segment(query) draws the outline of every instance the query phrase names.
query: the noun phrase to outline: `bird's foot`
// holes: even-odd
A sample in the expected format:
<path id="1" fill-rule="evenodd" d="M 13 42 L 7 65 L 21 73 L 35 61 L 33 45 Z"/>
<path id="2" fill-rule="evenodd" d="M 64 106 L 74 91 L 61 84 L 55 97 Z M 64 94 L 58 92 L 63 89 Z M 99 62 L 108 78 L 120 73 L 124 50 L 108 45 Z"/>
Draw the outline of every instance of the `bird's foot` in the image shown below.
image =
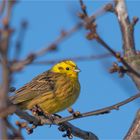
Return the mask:
<path id="1" fill-rule="evenodd" d="M 50 122 L 50 128 L 53 123 L 54 125 L 55 116 L 53 114 L 45 113 L 45 118 L 49 120 Z"/>
<path id="2" fill-rule="evenodd" d="M 35 105 L 31 110 L 33 115 L 38 116 L 43 116 L 44 114 L 43 110 L 37 105 Z"/>

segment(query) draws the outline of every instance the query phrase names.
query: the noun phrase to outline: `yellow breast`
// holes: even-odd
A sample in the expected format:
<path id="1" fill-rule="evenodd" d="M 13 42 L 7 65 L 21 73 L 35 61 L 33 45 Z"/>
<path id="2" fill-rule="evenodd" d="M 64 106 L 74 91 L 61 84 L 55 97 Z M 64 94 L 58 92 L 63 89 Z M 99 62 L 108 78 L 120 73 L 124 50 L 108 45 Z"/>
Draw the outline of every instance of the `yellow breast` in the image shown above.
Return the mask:
<path id="1" fill-rule="evenodd" d="M 43 109 L 43 111 L 50 114 L 54 114 L 55 113 L 63 110 L 71 106 L 77 99 L 79 95 L 80 91 L 80 85 L 78 79 L 70 79 L 68 78 L 64 80 L 63 78 L 61 79 L 60 79 L 56 82 L 57 86 L 57 88 L 56 88 L 54 93 L 50 95 L 49 95 L 51 99 L 47 99 L 43 102 L 38 105 Z M 47 98 L 47 95 L 46 96 Z"/>

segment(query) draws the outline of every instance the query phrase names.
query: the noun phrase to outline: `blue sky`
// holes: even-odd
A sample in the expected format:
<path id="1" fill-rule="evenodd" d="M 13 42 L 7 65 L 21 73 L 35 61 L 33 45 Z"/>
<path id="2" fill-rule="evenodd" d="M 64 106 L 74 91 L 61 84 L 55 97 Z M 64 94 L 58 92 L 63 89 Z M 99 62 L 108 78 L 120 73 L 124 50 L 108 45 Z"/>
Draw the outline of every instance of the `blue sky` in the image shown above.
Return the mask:
<path id="1" fill-rule="evenodd" d="M 32 52 L 39 50 L 50 43 L 59 36 L 61 30 L 64 29 L 68 30 L 76 24 L 79 20 L 76 15 L 77 12 L 80 11 L 80 7 L 78 1 L 53 1 L 40 1 L 36 0 L 32 1 L 22 0 L 15 7 L 13 12 L 12 21 L 12 27 L 16 29 L 16 32 L 13 37 L 11 43 L 11 52 L 10 56 L 13 57 L 14 42 L 16 39 L 20 26 L 22 20 L 28 20 L 28 27 L 22 48 L 22 53 L 20 58 L 22 59 Z M 114 104 L 127 98 L 137 93 L 137 89 L 129 77 L 119 78 L 117 74 L 111 74 L 108 72 L 109 68 L 115 60 L 114 58 L 105 58 L 101 60 L 91 61 L 77 62 L 77 64 L 82 71 L 79 76 L 80 81 L 81 85 L 81 93 L 79 98 L 73 106 L 74 109 L 83 112 L 94 110 Z M 138 100 L 121 107 L 119 111 L 113 111 L 109 114 L 84 118 L 77 120 L 71 121 L 71 123 L 82 129 L 89 131 L 92 131 L 102 140 L 108 139 L 113 140 L 117 140 L 122 139 L 128 130 L 132 122 L 136 112 L 140 104 Z M 58 46 L 58 52 L 50 53 L 39 58 L 38 60 L 42 60 L 63 59 L 70 58 L 76 56 L 88 56 L 94 54 L 103 54 L 107 52 L 103 47 L 94 41 L 88 41 L 85 37 L 87 33 L 84 29 L 82 29 L 74 34 L 74 35 L 63 42 Z M 121 51 L 122 44 L 121 39 L 121 35 L 117 19 L 113 14 L 106 14 L 97 19 L 98 31 L 102 38 L 113 48 L 117 51 Z M 13 83 L 14 87 L 19 88 L 29 81 L 37 75 L 49 69 L 52 65 L 32 65 L 28 66 L 21 72 L 16 74 Z M 62 133 L 58 131 L 56 126 L 49 127 L 48 125 L 36 128 L 34 134 L 28 135 L 24 129 L 23 132 L 25 139 L 67 139 L 62 137 Z M 140 17 L 139 1 L 127 1 L 128 10 L 131 20 L 134 15 Z M 87 6 L 89 14 L 90 15 L 98 9 L 108 1 L 91 0 L 85 2 Z M 139 44 L 139 40 L 140 24 L 138 23 L 135 29 L 135 35 L 136 47 L 138 48 Z M 19 118 L 14 115 L 11 118 L 12 123 Z M 69 115 L 67 111 L 59 112 L 63 116 Z"/>

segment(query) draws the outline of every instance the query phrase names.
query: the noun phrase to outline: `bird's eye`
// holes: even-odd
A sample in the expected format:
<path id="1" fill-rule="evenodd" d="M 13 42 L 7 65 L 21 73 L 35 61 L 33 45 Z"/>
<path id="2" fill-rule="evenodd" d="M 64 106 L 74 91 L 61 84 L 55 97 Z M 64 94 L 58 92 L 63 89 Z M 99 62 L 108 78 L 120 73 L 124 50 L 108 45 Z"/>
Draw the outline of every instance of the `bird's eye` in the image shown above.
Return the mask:
<path id="1" fill-rule="evenodd" d="M 69 70 L 69 67 L 66 67 L 66 70 Z"/>

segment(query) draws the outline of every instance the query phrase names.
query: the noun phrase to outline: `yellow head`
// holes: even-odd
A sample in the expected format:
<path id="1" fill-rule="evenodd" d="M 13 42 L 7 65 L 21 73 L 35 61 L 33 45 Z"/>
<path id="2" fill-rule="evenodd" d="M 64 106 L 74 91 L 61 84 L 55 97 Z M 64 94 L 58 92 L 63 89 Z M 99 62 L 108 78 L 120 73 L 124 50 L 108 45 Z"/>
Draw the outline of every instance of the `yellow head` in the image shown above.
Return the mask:
<path id="1" fill-rule="evenodd" d="M 70 77 L 77 78 L 78 76 L 78 74 L 80 71 L 77 66 L 73 61 L 69 60 L 65 60 L 63 61 L 62 61 L 53 66 L 51 69 L 52 72 L 61 73 L 68 75 Z"/>

